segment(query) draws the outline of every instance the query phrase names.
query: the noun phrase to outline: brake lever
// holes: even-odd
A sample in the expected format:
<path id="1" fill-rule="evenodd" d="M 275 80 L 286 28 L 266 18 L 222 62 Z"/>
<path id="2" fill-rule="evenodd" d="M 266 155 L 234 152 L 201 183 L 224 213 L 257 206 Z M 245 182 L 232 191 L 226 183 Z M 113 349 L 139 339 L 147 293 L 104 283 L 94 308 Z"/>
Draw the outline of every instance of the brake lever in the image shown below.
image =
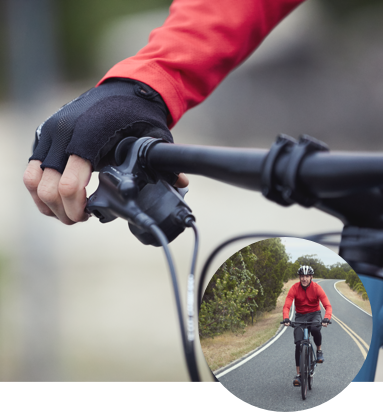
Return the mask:
<path id="1" fill-rule="evenodd" d="M 121 141 L 116 150 L 115 157 L 116 166 L 107 166 L 100 170 L 99 177 L 99 185 L 96 191 L 88 199 L 86 211 L 98 217 L 101 223 L 106 223 L 120 217 L 128 221 L 130 230 L 142 243 L 160 246 L 158 242 L 149 230 L 151 225 L 157 225 L 165 234 L 169 242 L 175 239 L 188 225 L 188 219 L 196 221 L 184 199 L 187 190 L 183 189 L 179 191 L 170 185 L 167 181 L 175 182 L 177 175 L 171 173 L 167 174 L 160 174 L 146 167 L 146 156 L 151 146 L 163 141 L 148 137 L 138 139 L 134 137 L 128 137 Z"/>

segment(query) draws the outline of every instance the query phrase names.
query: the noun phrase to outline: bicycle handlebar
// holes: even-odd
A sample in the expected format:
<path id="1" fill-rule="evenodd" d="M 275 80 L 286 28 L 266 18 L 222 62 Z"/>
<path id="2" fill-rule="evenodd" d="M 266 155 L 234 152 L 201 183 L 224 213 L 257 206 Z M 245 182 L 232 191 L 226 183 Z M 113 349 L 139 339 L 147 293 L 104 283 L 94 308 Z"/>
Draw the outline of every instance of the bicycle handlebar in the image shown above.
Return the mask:
<path id="1" fill-rule="evenodd" d="M 215 147 L 159 143 L 152 148 L 148 154 L 148 165 L 156 170 L 170 172 L 181 172 L 201 175 L 240 187 L 258 191 L 262 191 L 262 184 L 261 180 L 262 168 L 269 151 L 261 149 Z M 312 194 L 320 198 L 334 197 L 382 185 L 383 179 L 383 154 L 338 152 L 328 153 L 324 151 L 311 154 L 303 159 L 300 167 L 299 176 L 300 184 Z M 276 164 L 276 183 L 281 184 L 286 170 L 289 154 L 282 155 Z"/>
<path id="2" fill-rule="evenodd" d="M 181 172 L 200 175 L 240 187 L 252 190 L 261 190 L 261 180 L 262 164 L 267 155 L 268 151 L 260 149 L 246 149 L 189 145 L 183 145 L 160 143 L 152 148 L 148 154 L 148 166 L 159 171 L 172 172 Z"/>
<path id="3" fill-rule="evenodd" d="M 201 175 L 243 188 L 262 192 L 266 198 L 284 206 L 297 203 L 306 207 L 313 206 L 338 218 L 346 225 L 364 228 L 382 229 L 381 208 L 383 201 L 383 154 L 328 153 L 328 147 L 323 143 L 308 136 L 302 136 L 299 142 L 285 135 L 280 135 L 270 150 L 168 144 L 149 137 L 137 139 L 133 137 L 129 137 L 120 142 L 116 150 L 116 167 L 108 166 L 100 171 L 100 183 L 103 179 L 105 188 L 88 202 L 88 209 L 99 213 L 103 222 L 109 221 L 119 215 L 136 224 L 136 216 L 126 212 L 128 200 L 132 203 L 130 194 L 134 192 L 136 197 L 146 184 L 164 180 L 173 185 L 175 174 L 181 172 Z M 110 200 L 104 204 L 99 200 L 109 196 Z M 96 200 L 97 208 L 92 204 L 92 200 Z M 117 210 L 111 212 L 111 206 Z M 144 225 L 140 220 L 139 225 Z"/>
<path id="4" fill-rule="evenodd" d="M 346 225 L 367 228 L 382 229 L 381 208 L 383 201 L 383 154 L 369 153 L 355 153 L 341 152 L 329 153 L 326 144 L 308 136 L 302 136 L 299 142 L 287 136 L 280 135 L 270 151 L 259 149 L 245 149 L 218 147 L 183 145 L 163 143 L 154 144 L 146 152 L 142 163 L 148 170 L 160 172 L 182 172 L 201 175 L 246 189 L 261 191 L 268 199 L 285 206 L 297 203 L 306 207 L 313 206 L 338 218 Z"/>
<path id="5" fill-rule="evenodd" d="M 310 325 L 308 324 L 315 326 L 319 326 L 323 324 L 323 323 L 332 324 L 332 322 L 331 321 L 325 322 L 297 322 L 289 321 L 290 325 L 287 325 L 293 327 L 297 325 Z M 281 321 L 280 324 L 284 324 L 288 322 Z"/>

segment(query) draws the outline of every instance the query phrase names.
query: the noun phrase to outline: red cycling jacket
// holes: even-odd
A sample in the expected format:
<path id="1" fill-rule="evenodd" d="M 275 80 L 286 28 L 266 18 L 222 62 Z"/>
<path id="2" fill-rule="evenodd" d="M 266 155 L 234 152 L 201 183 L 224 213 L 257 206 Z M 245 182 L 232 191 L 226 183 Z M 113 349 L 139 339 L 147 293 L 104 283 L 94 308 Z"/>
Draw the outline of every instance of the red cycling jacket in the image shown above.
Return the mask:
<path id="1" fill-rule="evenodd" d="M 168 123 L 169 127 L 174 126 L 184 112 L 203 101 L 231 71 L 247 58 L 275 26 L 303 0 L 174 0 L 170 8 L 170 13 L 163 26 L 152 31 L 148 44 L 134 56 L 122 61 L 110 69 L 98 85 L 108 78 L 115 77 L 130 78 L 144 82 L 160 93 L 170 112 Z"/>
<path id="2" fill-rule="evenodd" d="M 304 290 L 299 281 L 291 287 L 286 298 L 285 303 L 283 309 L 283 319 L 289 318 L 289 312 L 293 301 L 295 298 L 295 309 L 297 313 L 301 313 L 303 314 L 318 311 L 320 310 L 319 300 L 325 308 L 325 318 L 331 319 L 332 311 L 332 307 L 324 291 L 320 285 L 312 281 L 309 286 Z"/>

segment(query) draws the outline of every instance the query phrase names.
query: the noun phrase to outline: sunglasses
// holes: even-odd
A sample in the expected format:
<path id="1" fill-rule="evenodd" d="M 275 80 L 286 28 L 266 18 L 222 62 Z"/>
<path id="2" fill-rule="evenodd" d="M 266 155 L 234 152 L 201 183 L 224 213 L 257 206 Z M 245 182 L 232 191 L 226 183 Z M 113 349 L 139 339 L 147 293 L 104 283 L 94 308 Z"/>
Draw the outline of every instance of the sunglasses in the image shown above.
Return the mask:
<path id="1" fill-rule="evenodd" d="M 308 275 L 301 274 L 303 275 L 300 275 L 300 277 L 310 277 L 311 275 L 306 274 Z"/>

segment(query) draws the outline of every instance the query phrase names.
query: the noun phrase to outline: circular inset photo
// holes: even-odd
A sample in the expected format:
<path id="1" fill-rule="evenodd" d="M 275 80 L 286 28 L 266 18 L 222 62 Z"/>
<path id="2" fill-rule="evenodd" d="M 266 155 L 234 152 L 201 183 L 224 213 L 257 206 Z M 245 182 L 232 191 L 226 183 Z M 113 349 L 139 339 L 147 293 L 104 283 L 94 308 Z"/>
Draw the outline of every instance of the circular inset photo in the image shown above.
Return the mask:
<path id="1" fill-rule="evenodd" d="M 220 266 L 206 288 L 199 314 L 199 330 L 201 346 L 207 363 L 215 376 L 224 387 L 240 399 L 256 407 L 274 411 L 298 411 L 318 406 L 338 395 L 357 375 L 367 356 L 372 334 L 372 322 L 371 309 L 366 291 L 358 276 L 346 262 L 331 250 L 314 242 L 296 238 L 273 238 L 251 244 L 234 254 Z"/>

